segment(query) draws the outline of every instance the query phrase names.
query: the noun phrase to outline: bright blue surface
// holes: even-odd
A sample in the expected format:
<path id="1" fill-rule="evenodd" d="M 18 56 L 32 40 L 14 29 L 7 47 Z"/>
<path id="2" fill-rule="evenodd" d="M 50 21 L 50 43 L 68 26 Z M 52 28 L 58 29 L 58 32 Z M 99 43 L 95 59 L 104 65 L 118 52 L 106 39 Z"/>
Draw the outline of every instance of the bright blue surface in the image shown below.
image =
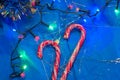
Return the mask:
<path id="1" fill-rule="evenodd" d="M 70 18 L 75 15 L 69 15 L 61 13 L 57 11 L 46 11 L 50 13 L 45 13 L 43 17 L 43 21 L 49 24 L 55 21 L 56 21 L 57 25 L 58 25 L 57 29 L 53 31 L 49 31 L 47 27 L 43 25 L 40 24 L 38 27 L 33 30 L 32 30 L 35 34 L 40 36 L 40 41 L 37 43 L 35 42 L 33 37 L 28 33 L 27 37 L 20 43 L 19 48 L 20 49 L 25 50 L 29 59 L 29 62 L 28 60 L 24 61 L 28 66 L 27 70 L 25 70 L 26 77 L 22 80 L 44 80 L 51 79 L 51 75 L 53 68 L 53 64 L 55 57 L 55 52 L 52 47 L 46 47 L 43 52 L 43 58 L 41 61 L 37 56 L 37 49 L 39 44 L 45 40 L 53 40 L 57 39 L 61 36 L 62 37 L 60 41 L 61 58 L 60 67 L 63 67 L 59 69 L 58 80 L 59 80 L 62 74 L 66 64 L 74 49 L 80 37 L 80 32 L 73 30 L 67 43 L 67 40 L 63 39 L 63 35 L 67 26 L 70 21 L 77 20 L 76 21 L 72 23 L 78 23 L 82 25 L 83 25 L 86 30 L 86 38 L 84 44 L 80 50 L 80 51 L 72 68 L 68 76 L 67 80 L 120 80 L 120 73 L 119 75 L 120 68 L 120 64 L 110 63 L 108 63 L 101 60 L 114 60 L 120 57 L 120 21 L 119 23 L 120 17 L 120 13 L 119 16 L 115 16 L 114 10 L 115 7 L 108 7 L 103 11 L 100 13 L 95 17 L 90 18 L 88 17 L 83 17 L 88 21 L 83 23 L 83 19 Z M 3 22 L 3 26 L 4 26 L 3 30 L 0 30 L 0 80 L 9 80 L 9 75 L 12 71 L 11 67 L 10 66 L 10 55 L 15 46 L 17 42 L 17 38 L 18 34 L 17 33 L 12 31 L 13 27 L 21 31 L 25 31 L 25 30 L 38 22 L 40 18 L 38 13 L 34 14 L 32 19 L 28 18 L 29 19 L 22 17 L 22 21 L 14 22 L 14 26 L 7 25 L 10 23 Z M 89 9 L 93 11 L 97 9 L 96 7 L 100 8 L 105 2 L 105 0 L 100 0 L 98 3 L 98 0 L 73 0 L 73 1 L 81 4 L 86 5 L 85 9 Z M 65 7 L 65 2 L 61 0 L 56 1 L 55 6 L 64 10 L 65 10 L 66 6 Z M 57 35 L 59 28 L 63 29 L 62 30 L 61 33 Z M 64 17 L 68 20 L 63 21 L 59 18 Z M 110 6 L 117 4 L 113 1 Z M 44 69 L 43 64 L 45 65 L 46 71 Z M 49 77 L 47 79 L 46 73 Z M 68 0 L 69 4 L 71 1 Z M 20 79 L 16 79 L 14 80 L 18 80 Z M 61 1 L 60 3 L 58 2 Z"/>

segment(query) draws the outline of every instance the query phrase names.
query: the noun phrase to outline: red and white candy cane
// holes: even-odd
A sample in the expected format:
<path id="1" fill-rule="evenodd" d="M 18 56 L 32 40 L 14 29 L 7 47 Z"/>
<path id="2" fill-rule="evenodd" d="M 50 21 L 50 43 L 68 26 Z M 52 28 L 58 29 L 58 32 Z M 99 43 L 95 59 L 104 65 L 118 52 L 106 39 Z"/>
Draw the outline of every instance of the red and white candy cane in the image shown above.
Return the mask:
<path id="1" fill-rule="evenodd" d="M 56 58 L 54 64 L 54 69 L 52 73 L 52 80 L 56 80 L 57 78 L 58 72 L 60 61 L 60 49 L 58 45 L 59 44 L 54 41 L 48 40 L 47 40 L 43 42 L 39 45 L 38 50 L 38 54 L 37 54 L 39 58 L 42 58 L 43 57 L 42 52 L 44 47 L 48 45 L 51 45 L 55 48 L 56 52 Z"/>
<path id="2" fill-rule="evenodd" d="M 79 29 L 81 32 L 81 37 L 76 47 L 73 52 L 71 58 L 70 56 L 69 62 L 68 62 L 64 71 L 61 77 L 61 80 L 66 80 L 67 76 L 69 72 L 72 67 L 73 64 L 80 49 L 81 48 L 84 41 L 85 40 L 86 32 L 82 25 L 78 24 L 71 24 L 66 30 L 65 35 L 64 33 L 64 38 L 67 39 L 69 38 L 70 34 L 71 31 L 75 28 Z"/>

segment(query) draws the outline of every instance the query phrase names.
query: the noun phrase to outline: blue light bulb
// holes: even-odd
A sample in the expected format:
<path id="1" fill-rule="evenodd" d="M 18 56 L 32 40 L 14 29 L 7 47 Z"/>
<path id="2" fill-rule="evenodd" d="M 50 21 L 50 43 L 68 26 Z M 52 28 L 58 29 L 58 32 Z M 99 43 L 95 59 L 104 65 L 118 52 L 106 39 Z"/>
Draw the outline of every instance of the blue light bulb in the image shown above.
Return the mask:
<path id="1" fill-rule="evenodd" d="M 85 19 L 82 20 L 85 22 L 87 22 L 87 20 Z"/>
<path id="2" fill-rule="evenodd" d="M 101 10 L 98 9 L 95 11 L 99 12 Z"/>
<path id="3" fill-rule="evenodd" d="M 16 29 L 12 29 L 12 31 L 16 32 Z"/>

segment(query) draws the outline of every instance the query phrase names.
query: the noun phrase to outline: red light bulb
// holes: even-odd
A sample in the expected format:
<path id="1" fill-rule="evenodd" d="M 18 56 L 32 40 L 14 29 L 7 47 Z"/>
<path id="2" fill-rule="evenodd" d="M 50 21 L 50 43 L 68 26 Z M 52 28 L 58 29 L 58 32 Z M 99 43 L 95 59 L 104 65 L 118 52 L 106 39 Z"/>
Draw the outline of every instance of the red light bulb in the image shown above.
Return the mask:
<path id="1" fill-rule="evenodd" d="M 71 5 L 68 5 L 69 10 L 70 9 L 73 9 L 73 5 L 69 4 Z"/>
<path id="2" fill-rule="evenodd" d="M 25 73 L 23 72 L 19 75 L 23 78 L 25 77 Z"/>
<path id="3" fill-rule="evenodd" d="M 32 0 L 31 4 L 33 8 L 35 5 L 35 0 Z"/>
<path id="4" fill-rule="evenodd" d="M 25 36 L 21 34 L 17 37 L 20 39 L 23 39 L 24 37 Z"/>
<path id="5" fill-rule="evenodd" d="M 39 36 L 35 36 L 35 41 L 39 41 L 40 37 Z"/>

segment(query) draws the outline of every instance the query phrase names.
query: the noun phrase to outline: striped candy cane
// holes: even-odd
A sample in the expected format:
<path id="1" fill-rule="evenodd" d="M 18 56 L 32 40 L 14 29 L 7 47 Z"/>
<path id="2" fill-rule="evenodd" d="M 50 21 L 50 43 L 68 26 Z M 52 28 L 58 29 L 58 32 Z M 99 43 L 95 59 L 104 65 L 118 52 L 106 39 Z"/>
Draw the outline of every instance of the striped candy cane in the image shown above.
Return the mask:
<path id="1" fill-rule="evenodd" d="M 43 57 L 42 52 L 44 47 L 48 45 L 51 45 L 55 48 L 56 52 L 56 58 L 54 64 L 54 69 L 52 73 L 52 80 L 56 80 L 57 78 L 58 71 L 60 62 L 60 49 L 57 43 L 53 41 L 47 40 L 43 42 L 39 45 L 38 50 L 38 54 L 37 54 L 39 58 L 42 58 Z"/>
<path id="2" fill-rule="evenodd" d="M 85 40 L 86 32 L 82 25 L 78 24 L 71 24 L 66 30 L 65 35 L 64 33 L 64 38 L 67 39 L 69 38 L 70 34 L 71 31 L 75 28 L 79 29 L 81 31 L 81 35 L 82 34 L 80 39 L 76 47 L 73 52 L 71 58 L 70 56 L 69 62 L 68 62 L 64 71 L 61 77 L 61 80 L 66 80 L 67 76 L 69 72 L 72 67 L 73 64 L 80 49 L 81 48 L 84 41 Z"/>

